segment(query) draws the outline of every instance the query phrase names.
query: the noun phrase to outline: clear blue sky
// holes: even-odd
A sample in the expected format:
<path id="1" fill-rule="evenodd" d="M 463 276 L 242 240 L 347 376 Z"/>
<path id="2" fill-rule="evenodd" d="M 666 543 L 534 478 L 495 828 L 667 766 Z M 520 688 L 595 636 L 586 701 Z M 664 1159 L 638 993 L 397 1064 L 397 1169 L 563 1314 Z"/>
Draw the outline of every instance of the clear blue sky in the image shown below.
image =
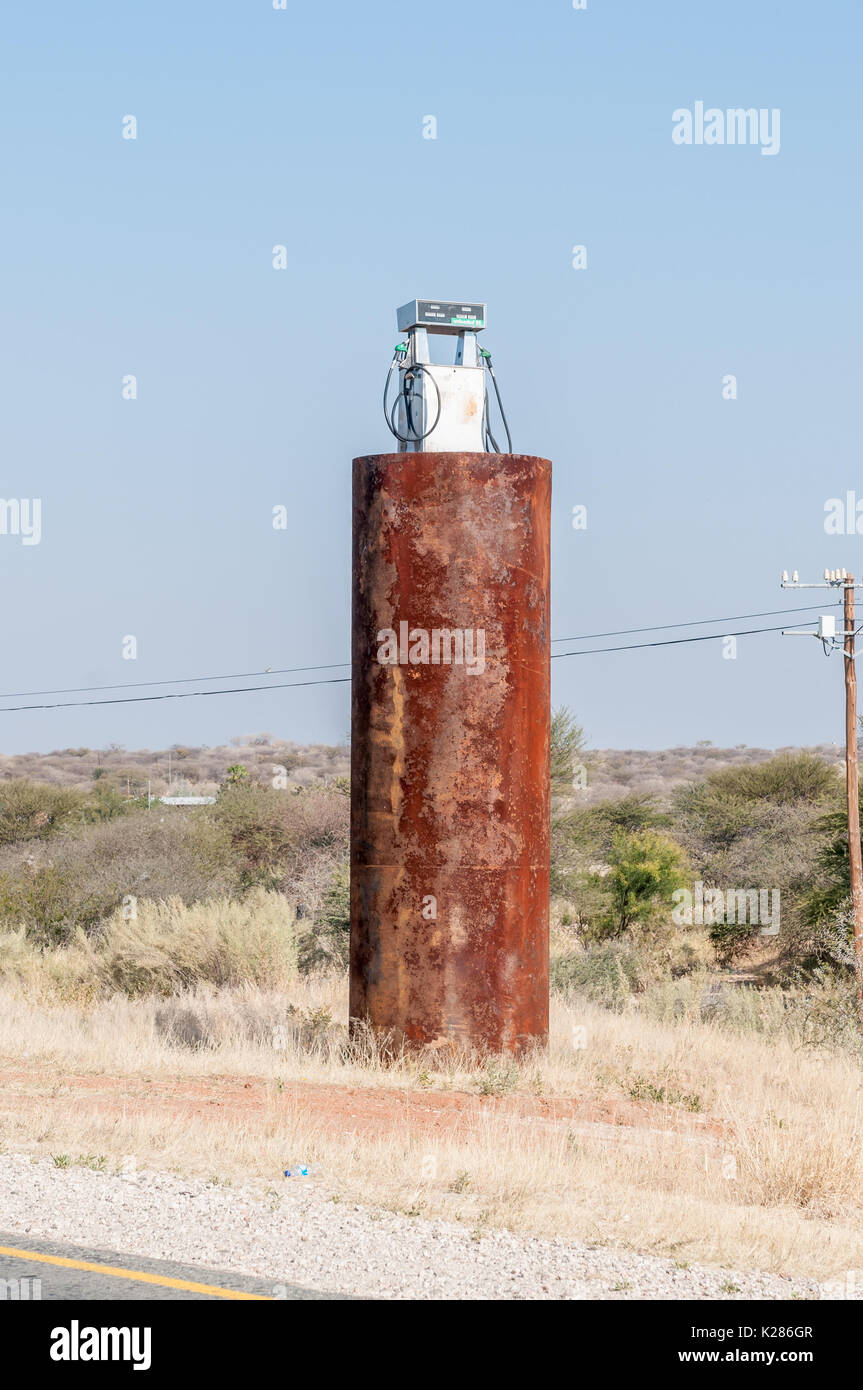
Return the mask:
<path id="1" fill-rule="evenodd" d="M 816 578 L 826 565 L 863 568 L 862 538 L 824 535 L 824 501 L 863 486 L 860 440 L 861 10 L 856 0 L 729 0 L 719 5 L 564 0 L 439 0 L 426 4 L 271 1 L 48 3 L 6 14 L 0 87 L 3 294 L 1 497 L 43 499 L 42 543 L 1 535 L 2 693 L 342 661 L 349 655 L 350 457 L 390 447 L 378 406 L 400 302 L 423 294 L 488 300 L 488 333 L 518 450 L 553 459 L 553 631 L 563 636 L 817 602 L 778 590 L 783 565 Z M 577 711 L 594 746 L 803 743 L 842 738 L 841 658 L 779 635 L 742 638 L 734 662 L 714 643 L 554 661 L 554 700 Z M 348 685 L 267 693 L 0 716 L 0 751 L 215 742 L 257 729 L 302 741 L 339 741 L 348 726 Z M 781 150 L 673 145 L 671 112 L 700 100 L 707 106 L 781 109 Z M 588 530 L 572 531 L 572 506 L 588 505 Z M 588 246 L 588 270 L 571 269 L 572 245 Z M 721 399 L 724 374 L 738 376 L 738 400 Z M 138 400 L 121 399 L 123 375 L 138 377 Z M 288 270 L 272 270 L 273 245 L 288 247 Z M 272 530 L 272 506 L 288 506 L 287 530 Z M 122 139 L 122 117 L 137 117 L 138 140 Z M 138 660 L 122 659 L 124 635 L 137 636 Z M 422 139 L 423 116 L 437 117 L 438 139 Z"/>

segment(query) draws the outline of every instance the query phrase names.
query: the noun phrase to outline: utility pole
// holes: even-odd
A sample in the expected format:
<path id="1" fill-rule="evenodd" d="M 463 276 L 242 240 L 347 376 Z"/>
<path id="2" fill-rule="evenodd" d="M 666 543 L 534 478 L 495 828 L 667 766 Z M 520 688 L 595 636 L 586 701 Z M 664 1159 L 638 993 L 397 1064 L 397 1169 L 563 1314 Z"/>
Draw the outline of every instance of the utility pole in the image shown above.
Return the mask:
<path id="1" fill-rule="evenodd" d="M 854 932 L 855 959 L 857 964 L 858 1010 L 863 1020 L 863 856 L 860 837 L 857 720 L 857 689 L 855 655 L 855 601 L 853 576 L 849 575 L 845 582 L 844 595 L 846 726 L 846 790 L 849 848 L 849 860 Z"/>
<path id="2" fill-rule="evenodd" d="M 783 573 L 782 588 L 841 588 L 844 596 L 842 634 L 835 634 L 835 616 L 826 614 L 820 618 L 818 632 L 812 633 L 796 630 L 785 631 L 782 635 L 812 635 L 818 637 L 827 655 L 838 649 L 841 636 L 844 659 L 845 715 L 846 808 L 848 833 L 850 886 L 851 894 L 858 1015 L 863 1026 L 863 853 L 860 834 L 857 693 L 855 642 L 855 577 L 844 570 L 824 571 L 824 581 L 816 584 L 800 584 L 796 570 L 789 582 L 787 571 Z"/>

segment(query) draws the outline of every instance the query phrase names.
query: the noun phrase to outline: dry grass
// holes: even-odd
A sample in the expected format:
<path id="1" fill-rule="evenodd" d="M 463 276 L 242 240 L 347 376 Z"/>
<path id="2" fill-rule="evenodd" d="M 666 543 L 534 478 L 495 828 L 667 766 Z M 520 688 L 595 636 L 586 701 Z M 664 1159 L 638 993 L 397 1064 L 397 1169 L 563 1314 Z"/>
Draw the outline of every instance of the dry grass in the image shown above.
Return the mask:
<path id="1" fill-rule="evenodd" d="M 96 945 L 96 966 L 101 982 L 129 996 L 171 996 L 192 984 L 202 983 L 227 988 L 249 985 L 272 990 L 289 984 L 297 974 L 297 949 L 293 908 L 281 894 L 255 889 L 240 900 L 212 899 L 187 906 L 178 898 L 139 903 L 134 919 L 126 919 L 121 908 L 104 925 Z"/>
<path id="2" fill-rule="evenodd" d="M 74 1001 L 83 1006 L 110 992 L 133 996 L 173 996 L 198 985 L 231 988 L 251 986 L 264 991 L 285 988 L 297 974 L 297 938 L 294 909 L 283 894 L 256 889 L 239 900 L 216 897 L 186 906 L 178 896 L 159 901 L 144 900 L 113 912 L 92 938 L 79 929 L 69 946 L 40 949 L 23 929 L 0 933 L 0 977 L 31 998 L 40 998 L 43 1002 Z"/>
<path id="3" fill-rule="evenodd" d="M 193 822 L 173 821 L 168 810 L 139 853 L 135 816 L 29 846 L 18 876 L 28 893 L 40 867 L 60 872 L 64 854 L 89 846 L 83 881 L 88 891 L 119 869 L 112 893 L 139 894 L 136 919 L 100 915 L 89 936 L 77 930 L 61 949 L 50 932 L 0 931 L 0 1112 L 0 1145 L 40 1153 L 103 1156 L 107 1165 L 133 1153 L 139 1164 L 235 1181 L 277 1179 L 287 1159 L 305 1157 L 319 1168 L 332 1195 L 390 1209 L 465 1221 L 479 1233 L 496 1224 L 539 1234 L 568 1234 L 690 1260 L 829 1278 L 863 1265 L 863 1155 L 860 1114 L 863 1051 L 802 1048 L 799 1000 L 792 990 L 736 990 L 713 972 L 706 934 L 686 933 L 652 958 L 631 941 L 584 951 L 567 903 L 555 908 L 555 981 L 568 994 L 554 997 L 550 1048 L 516 1063 L 462 1053 L 384 1057 L 371 1038 L 347 1039 L 347 989 L 342 974 L 297 977 L 297 929 L 287 897 L 258 890 L 233 898 L 200 853 L 179 856 Z M 347 836 L 347 800 L 334 788 L 272 798 L 271 816 L 244 815 L 242 792 L 221 804 L 221 829 L 247 868 L 266 867 L 262 844 L 291 879 L 291 896 L 312 924 L 331 887 Z M 345 749 L 301 749 L 261 735 L 222 750 L 174 750 L 172 774 L 182 769 L 190 790 L 211 790 L 231 762 L 242 762 L 265 789 L 276 765 L 287 767 L 295 786 L 345 772 Z M 721 767 L 764 761 L 766 752 L 700 748 L 594 756 L 588 800 L 627 788 L 660 792 Z M 91 783 L 97 765 L 120 786 L 165 770 L 166 754 L 70 751 L 43 759 L 0 759 L 0 778 L 28 773 L 69 786 Z M 423 1122 L 423 1098 L 437 1091 L 472 1095 L 457 1124 Z M 322 1088 L 362 1090 L 387 1123 L 364 1128 L 343 1115 L 345 1093 L 332 1091 L 327 1115 Z M 259 1098 L 244 1110 L 230 1099 L 251 1078 Z M 23 851 L 13 844 L 0 868 L 17 865 Z M 156 1105 L 157 1082 L 177 1104 Z M 538 1097 L 550 1101 L 547 1117 L 537 1111 Z M 554 1112 L 554 1098 L 579 1100 Z"/>
<path id="4" fill-rule="evenodd" d="M 385 1066 L 372 1049 L 344 1047 L 345 987 L 341 977 L 297 981 L 288 991 L 204 990 L 165 1002 L 121 997 L 49 1006 L 7 986 L 0 1011 L 0 1051 L 10 1064 L 52 1063 L 59 1071 L 178 1080 L 223 1076 L 268 1078 L 272 1099 L 263 1118 L 223 1120 L 193 1112 L 185 1123 L 147 1111 L 108 1115 L 56 1095 L 49 1112 L 5 1107 L 0 1129 L 6 1148 L 119 1156 L 134 1152 L 139 1163 L 235 1180 L 277 1177 L 286 1158 L 302 1155 L 318 1166 L 335 1195 L 393 1209 L 545 1234 L 569 1234 L 667 1255 L 825 1278 L 863 1263 L 863 1149 L 860 1142 L 861 1070 L 850 1057 L 802 1052 L 787 1038 L 730 1032 L 697 1020 L 652 1021 L 633 1011 L 611 1014 L 595 1004 L 556 1001 L 549 1054 L 527 1059 L 516 1070 L 470 1058 L 403 1057 Z M 323 1082 L 370 1088 L 487 1091 L 580 1097 L 588 1105 L 637 1101 L 640 1125 L 528 1120 L 490 1101 L 470 1130 L 428 1133 L 403 1120 L 384 1133 L 352 1133 L 322 1122 L 299 1082 Z"/>

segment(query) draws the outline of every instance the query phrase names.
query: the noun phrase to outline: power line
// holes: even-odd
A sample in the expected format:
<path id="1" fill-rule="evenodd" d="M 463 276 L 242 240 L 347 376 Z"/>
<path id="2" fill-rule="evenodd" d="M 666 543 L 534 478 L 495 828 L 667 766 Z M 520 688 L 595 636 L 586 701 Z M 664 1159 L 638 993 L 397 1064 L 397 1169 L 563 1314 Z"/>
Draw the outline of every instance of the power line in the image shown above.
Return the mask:
<path id="1" fill-rule="evenodd" d="M 62 702 L 11 707 L 0 707 L 0 713 L 31 711 L 61 708 L 111 705 L 127 703 L 150 702 L 162 700 L 245 693 L 292 688 L 304 688 L 350 682 L 351 676 L 291 683 L 279 683 L 219 690 L 197 690 L 145 696 L 118 697 L 110 699 Z M 728 636 L 751 635 L 783 631 L 783 626 L 734 631 L 730 633 L 704 634 L 687 638 L 667 639 L 648 643 L 630 644 L 607 648 L 552 654 L 551 659 L 667 646 L 706 641 L 716 641 Z"/>
<path id="2" fill-rule="evenodd" d="M 92 693 L 109 690 L 142 688 L 227 679 L 249 679 L 267 674 L 291 674 L 350 666 L 350 662 L 304 666 L 295 668 L 273 668 L 243 673 L 226 673 L 217 675 L 136 682 L 128 682 L 87 687 L 71 687 L 0 694 L 0 699 L 9 698 L 22 698 L 39 695 L 48 695 L 64 693 Z"/>
<path id="3" fill-rule="evenodd" d="M 662 640 L 654 642 L 624 645 L 598 649 L 552 654 L 551 660 L 565 657 L 598 654 L 606 652 L 613 652 L 651 648 L 705 641 L 717 641 L 729 636 L 751 635 L 759 633 L 779 632 L 784 630 L 784 626 L 779 626 L 700 635 L 683 638 Z"/>
<path id="4" fill-rule="evenodd" d="M 250 679 L 269 674 L 292 674 L 350 667 L 350 661 L 285 668 L 270 668 L 240 673 L 227 673 L 181 678 L 119 683 L 79 687 L 68 687 L 1 693 L 0 698 L 26 698 L 45 695 L 97 693 L 105 691 L 139 689 L 231 679 Z M 596 640 L 605 637 L 681 628 L 741 620 L 763 616 L 824 610 L 825 604 L 799 608 L 788 608 L 741 615 L 733 615 L 722 618 L 695 620 L 551 639 L 552 643 L 571 641 Z M 48 706 L 35 706 L 26 708 L 69 707 L 60 704 Z M 81 702 L 68 702 L 69 705 L 95 703 L 85 701 Z M 256 688 L 291 688 L 287 686 L 274 686 Z M 614 648 L 606 650 L 623 650 L 629 648 Z M 770 631 L 778 629 L 760 629 L 760 631 Z M 664 645 L 660 644 L 637 644 L 638 645 Z"/>
<path id="5" fill-rule="evenodd" d="M 815 611 L 823 611 L 824 605 L 796 608 L 784 608 L 780 610 L 768 610 L 761 612 L 727 616 L 714 619 L 693 620 L 685 622 L 674 623 L 588 634 L 583 634 L 579 636 L 551 639 L 552 643 L 571 641 L 591 640 L 618 635 L 626 635 L 661 630 L 669 630 L 687 627 L 736 621 L 766 616 L 773 616 L 785 613 L 793 613 Z"/>
<path id="6" fill-rule="evenodd" d="M 12 707 L 0 707 L 0 713 L 87 706 L 97 706 L 141 702 L 242 693 L 253 693 L 257 691 L 307 687 L 350 682 L 351 676 L 340 678 L 334 678 L 295 683 L 282 683 L 218 690 L 197 690 L 145 696 L 119 697 L 110 699 L 64 702 Z"/>

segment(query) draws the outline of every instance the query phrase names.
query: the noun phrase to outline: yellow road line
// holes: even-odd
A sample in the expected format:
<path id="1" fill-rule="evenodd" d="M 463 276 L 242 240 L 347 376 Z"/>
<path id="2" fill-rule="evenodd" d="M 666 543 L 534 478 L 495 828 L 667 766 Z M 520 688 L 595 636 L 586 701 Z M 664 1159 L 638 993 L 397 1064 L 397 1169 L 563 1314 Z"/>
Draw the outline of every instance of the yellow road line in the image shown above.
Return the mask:
<path id="1" fill-rule="evenodd" d="M 14 1248 L 0 1246 L 0 1254 L 63 1267 L 108 1275 L 116 1277 L 234 1300 L 274 1301 L 267 1296 L 255 1294 L 138 1271 Z"/>

